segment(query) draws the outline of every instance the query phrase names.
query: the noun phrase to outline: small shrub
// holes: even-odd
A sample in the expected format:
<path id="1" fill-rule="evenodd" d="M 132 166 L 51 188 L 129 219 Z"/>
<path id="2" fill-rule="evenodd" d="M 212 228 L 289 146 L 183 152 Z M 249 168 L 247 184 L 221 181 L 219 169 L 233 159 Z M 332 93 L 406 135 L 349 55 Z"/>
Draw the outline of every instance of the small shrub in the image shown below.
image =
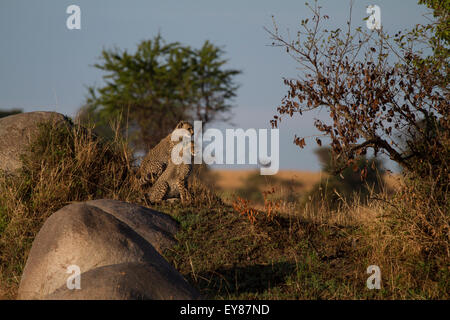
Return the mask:
<path id="1" fill-rule="evenodd" d="M 243 198 L 237 195 L 232 204 L 234 211 L 247 218 L 253 225 L 256 221 L 256 219 L 260 212 L 256 209 L 250 206 L 250 200 Z M 276 216 L 281 206 L 282 200 L 271 199 L 271 196 L 275 194 L 275 189 L 273 188 L 270 190 L 261 192 L 262 196 L 264 200 L 264 209 L 262 210 L 265 215 L 264 218 L 268 221 L 273 221 L 274 216 Z"/>
<path id="2" fill-rule="evenodd" d="M 234 211 L 245 217 L 249 220 L 252 225 L 256 222 L 256 216 L 260 213 L 255 209 L 250 207 L 250 201 L 237 196 L 236 200 L 234 201 L 232 206 L 233 206 Z"/>
<path id="3" fill-rule="evenodd" d="M 322 170 L 328 174 L 327 177 L 323 178 L 307 195 L 303 200 L 303 204 L 308 201 L 315 203 L 320 202 L 330 210 L 335 209 L 343 203 L 352 201 L 357 197 L 359 203 L 366 204 L 369 199 L 370 194 L 376 194 L 381 192 L 384 187 L 381 177 L 384 173 L 379 160 L 373 158 L 369 159 L 363 156 L 357 159 L 353 160 L 351 164 L 341 171 L 342 165 L 333 157 L 330 148 L 320 148 L 315 151 L 322 165 Z"/>
<path id="4" fill-rule="evenodd" d="M 275 194 L 275 188 L 270 189 L 272 190 L 264 191 L 262 192 L 264 200 L 264 210 L 268 219 L 272 221 L 277 212 L 280 208 L 281 206 L 282 200 L 279 199 L 277 200 L 270 199 L 270 196 Z"/>

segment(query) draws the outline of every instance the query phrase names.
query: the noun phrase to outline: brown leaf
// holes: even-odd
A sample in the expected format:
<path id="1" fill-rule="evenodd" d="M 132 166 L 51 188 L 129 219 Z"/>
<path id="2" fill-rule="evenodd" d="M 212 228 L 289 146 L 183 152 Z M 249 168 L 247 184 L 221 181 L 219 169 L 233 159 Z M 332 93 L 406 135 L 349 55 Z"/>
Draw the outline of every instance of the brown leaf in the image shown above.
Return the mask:
<path id="1" fill-rule="evenodd" d="M 318 138 L 316 138 L 316 141 L 319 146 L 322 146 L 322 143 L 320 139 Z"/>
<path id="2" fill-rule="evenodd" d="M 295 144 L 301 148 L 304 148 L 306 145 L 305 139 L 304 138 L 300 139 L 299 137 L 295 137 L 294 142 Z"/>

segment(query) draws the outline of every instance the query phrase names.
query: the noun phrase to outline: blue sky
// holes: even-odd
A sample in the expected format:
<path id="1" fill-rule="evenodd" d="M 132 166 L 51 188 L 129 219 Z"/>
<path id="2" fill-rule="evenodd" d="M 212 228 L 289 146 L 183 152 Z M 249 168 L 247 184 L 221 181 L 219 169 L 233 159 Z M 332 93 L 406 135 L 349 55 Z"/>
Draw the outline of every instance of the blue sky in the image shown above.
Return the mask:
<path id="1" fill-rule="evenodd" d="M 271 15 L 275 16 L 281 31 L 289 29 L 294 34 L 301 19 L 311 16 L 302 0 L 260 1 L 214 0 L 167 1 L 137 0 L 92 0 L 86 1 L 44 0 L 35 1 L 1 0 L 0 5 L 0 109 L 20 108 L 26 111 L 46 110 L 55 111 L 74 116 L 85 99 L 87 85 L 102 85 L 102 73 L 91 66 L 98 61 L 101 50 L 116 47 L 133 51 L 140 41 L 154 37 L 159 31 L 168 42 L 176 41 L 199 48 L 206 39 L 224 48 L 229 67 L 240 69 L 244 72 L 235 79 L 240 85 L 235 102 L 233 125 L 240 128 L 270 128 L 269 122 L 286 91 L 282 77 L 296 77 L 299 72 L 295 63 L 282 49 L 271 47 L 269 35 L 262 28 L 272 26 Z M 392 33 L 425 21 L 426 7 L 418 5 L 416 0 L 372 1 L 355 0 L 353 8 L 353 25 L 365 27 L 366 5 L 375 4 L 381 8 L 381 20 L 384 30 Z M 312 151 L 315 147 L 313 143 L 301 151 L 292 143 L 294 135 L 307 136 L 316 133 L 312 124 L 314 115 L 286 120 L 280 128 L 280 164 L 282 169 L 319 170 L 320 165 Z M 330 23 L 337 26 L 345 25 L 349 10 L 349 0 L 321 0 L 322 12 L 330 16 Z M 67 30 L 66 25 L 66 9 L 71 3 L 81 7 L 81 30 Z M 222 124 L 218 128 L 230 127 Z"/>

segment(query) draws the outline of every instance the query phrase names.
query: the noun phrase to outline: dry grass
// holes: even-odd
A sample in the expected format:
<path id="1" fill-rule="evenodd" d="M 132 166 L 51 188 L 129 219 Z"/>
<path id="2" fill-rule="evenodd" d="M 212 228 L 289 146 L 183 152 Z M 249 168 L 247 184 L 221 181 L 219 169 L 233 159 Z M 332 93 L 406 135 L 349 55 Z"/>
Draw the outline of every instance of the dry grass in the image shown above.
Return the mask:
<path id="1" fill-rule="evenodd" d="M 168 255 L 181 272 L 209 298 L 284 299 L 448 299 L 449 285 L 449 270 L 448 235 L 449 211 L 443 211 L 442 205 L 435 204 L 434 213 L 429 206 L 432 195 L 420 194 L 410 182 L 397 175 L 385 176 L 380 192 L 369 188 L 365 202 L 356 192 L 351 198 L 340 197 L 339 190 L 334 190 L 340 200 L 336 206 L 330 206 L 326 198 L 308 199 L 305 190 L 298 197 L 306 197 L 305 201 L 291 201 L 282 189 L 283 185 L 280 181 L 256 180 L 257 192 L 275 187 L 275 192 L 262 193 L 263 203 L 248 200 L 237 195 L 230 189 L 228 195 L 233 208 L 222 207 L 204 212 L 186 210 L 177 208 L 179 218 L 185 226 L 179 238 L 181 245 Z M 368 277 L 366 270 L 369 265 L 378 265 L 382 271 L 382 290 L 368 290 L 365 284 Z M 244 184 L 253 173 L 230 171 L 218 173 L 234 182 L 233 186 L 239 188 L 236 177 L 241 176 Z M 269 215 L 266 195 L 275 205 Z M 327 191 L 320 196 L 326 197 Z"/>
<path id="2" fill-rule="evenodd" d="M 0 174 L 0 284 L 4 296 L 11 298 L 15 296 L 23 267 L 34 237 L 48 216 L 64 206 L 72 202 L 103 198 L 118 199 L 137 202 L 139 193 L 136 188 L 132 167 L 132 158 L 125 142 L 118 139 L 111 141 L 104 141 L 94 136 L 90 131 L 77 126 L 63 126 L 54 128 L 49 124 L 43 124 L 40 133 L 23 156 L 23 167 L 16 176 Z"/>
<path id="3" fill-rule="evenodd" d="M 22 158 L 23 167 L 16 175 L 10 175 L 0 172 L 0 298 L 13 299 L 16 295 L 25 262 L 35 236 L 45 221 L 52 213 L 73 202 L 107 198 L 137 203 L 146 206 L 150 206 L 144 195 L 145 191 L 140 188 L 135 175 L 134 159 L 126 141 L 117 132 L 112 139 L 106 140 L 96 136 L 91 129 L 86 129 L 78 125 L 65 125 L 54 128 L 51 123 L 43 123 L 37 135 Z M 221 205 L 221 201 L 210 188 L 205 187 L 200 178 L 203 174 L 197 169 L 189 183 L 193 198 L 193 206 L 208 206 Z"/>
<path id="4" fill-rule="evenodd" d="M 312 190 L 315 185 L 323 178 L 327 178 L 327 173 L 323 172 L 318 172 L 294 170 L 281 170 L 274 176 L 279 181 L 290 183 L 294 182 L 296 192 L 305 193 Z M 259 172 L 252 170 L 223 170 L 215 169 L 210 171 L 216 177 L 216 187 L 220 190 L 224 191 L 231 190 L 235 190 L 243 187 L 248 177 Z M 384 182 L 387 184 L 388 188 L 398 190 L 401 186 L 402 181 L 400 174 L 385 174 L 383 177 Z M 261 189 L 265 189 L 271 187 L 277 187 L 281 185 L 272 184 L 269 176 L 267 180 L 265 184 L 261 185 Z"/>
<path id="5" fill-rule="evenodd" d="M 315 172 L 291 170 L 281 170 L 274 176 L 282 181 L 291 182 L 291 181 L 296 182 L 296 187 L 295 191 L 300 192 L 310 191 L 321 179 L 326 174 L 319 172 Z M 243 187 L 248 177 L 258 172 L 257 171 L 251 170 L 220 170 L 216 169 L 211 171 L 217 176 L 217 187 L 221 190 L 235 190 Z M 267 188 L 270 183 L 270 177 L 267 177 L 267 185 L 261 187 Z M 278 185 L 272 185 L 275 187 Z"/>
<path id="6" fill-rule="evenodd" d="M 307 193 L 313 182 L 321 181 L 321 174 L 284 172 L 270 181 L 260 177 L 248 179 L 252 173 L 236 172 L 211 172 L 203 167 L 196 167 L 188 184 L 194 200 L 191 206 L 185 208 L 178 203 L 168 203 L 153 207 L 174 216 L 180 223 L 181 231 L 177 236 L 179 244 L 165 253 L 168 260 L 208 298 L 277 299 L 448 299 L 449 287 L 449 211 L 447 195 L 436 193 L 431 180 L 429 186 L 415 179 L 396 183 L 397 193 L 387 188 L 378 193 L 369 190 L 368 201 L 361 202 L 361 198 L 357 193 L 351 198 L 341 197 L 337 206 L 330 207 L 326 198 L 308 198 Z M 149 205 L 142 201 L 143 191 L 136 186 L 132 157 L 126 143 L 117 135 L 112 142 L 96 138 L 88 131 L 75 126 L 70 128 L 44 128 L 23 159 L 24 167 L 17 177 L 0 174 L 0 298 L 11 299 L 15 297 L 23 267 L 34 237 L 48 216 L 71 202 L 102 198 L 116 199 Z M 244 175 L 256 189 L 253 193 L 274 190 L 261 195 L 262 202 L 248 200 L 248 205 L 255 210 L 254 219 L 250 220 L 222 201 L 213 190 L 216 181 L 222 189 Z M 368 290 L 366 286 L 366 267 L 377 264 L 382 270 L 382 290 Z M 233 185 L 234 189 L 228 189 L 228 197 L 233 200 L 233 191 L 243 186 Z"/>
<path id="7" fill-rule="evenodd" d="M 252 170 L 223 170 L 213 169 L 210 174 L 214 177 L 213 186 L 222 197 L 227 204 L 232 204 L 235 198 L 236 193 L 242 196 L 239 191 L 245 189 L 255 189 L 249 192 L 256 192 L 259 196 L 260 203 L 254 204 L 257 208 L 262 209 L 263 198 L 262 193 L 273 188 L 276 190 L 276 197 L 280 199 L 288 199 L 288 202 L 293 202 L 294 198 L 299 199 L 303 197 L 313 190 L 319 182 L 327 179 L 328 174 L 324 172 L 296 171 L 297 170 L 280 170 L 276 175 L 270 176 L 260 176 L 258 171 Z M 390 192 L 400 189 L 402 183 L 400 174 L 384 174 L 381 179 L 386 189 Z"/>
<path id="8" fill-rule="evenodd" d="M 341 205 L 334 209 L 312 202 L 302 208 L 293 203 L 288 211 L 279 211 L 269 216 L 264 208 L 258 210 L 249 202 L 236 201 L 234 208 L 220 207 L 213 210 L 195 210 L 180 208 L 163 208 L 170 211 L 181 221 L 183 228 L 178 237 L 180 244 L 168 253 L 168 258 L 206 297 L 216 299 L 430 299 L 449 299 L 448 253 L 435 251 L 433 255 L 424 255 L 424 245 L 410 227 L 420 218 L 413 218 L 408 225 L 402 225 L 395 212 L 400 205 L 408 205 L 401 199 L 393 198 L 391 193 L 385 192 L 371 195 L 373 199 L 363 205 L 356 196 L 353 200 L 342 201 Z M 382 272 L 382 290 L 369 290 L 366 286 L 367 275 L 366 270 L 369 265 L 378 265 Z"/>

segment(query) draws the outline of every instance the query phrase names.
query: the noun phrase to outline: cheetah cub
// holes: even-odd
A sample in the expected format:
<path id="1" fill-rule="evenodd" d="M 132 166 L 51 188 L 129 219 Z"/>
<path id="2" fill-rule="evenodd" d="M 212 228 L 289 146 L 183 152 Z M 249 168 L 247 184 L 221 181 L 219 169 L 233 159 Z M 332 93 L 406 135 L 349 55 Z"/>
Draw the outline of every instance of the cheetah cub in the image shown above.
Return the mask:
<path id="1" fill-rule="evenodd" d="M 192 163 L 188 164 L 183 162 L 177 165 L 173 163 L 171 157 L 169 157 L 167 167 L 151 188 L 147 194 L 147 196 L 151 203 L 158 203 L 164 200 L 175 198 L 179 198 L 183 204 L 189 204 L 191 201 L 191 197 L 188 190 L 187 181 L 192 169 Z M 190 153 L 194 156 L 194 145 L 191 141 Z"/>
<path id="2" fill-rule="evenodd" d="M 179 141 L 172 141 L 171 138 L 172 133 L 166 137 L 146 155 L 139 169 L 140 180 L 139 181 L 142 188 L 151 188 L 146 194 L 147 198 L 153 203 L 157 203 L 170 198 L 180 198 L 183 204 L 189 203 L 191 199 L 187 187 L 187 180 L 192 170 L 192 164 L 188 164 L 184 163 L 178 164 L 173 163 L 171 158 L 172 154 L 172 149 L 183 139 L 180 137 Z M 193 135 L 193 126 L 187 122 L 181 121 L 175 129 L 186 129 L 192 137 Z M 188 145 L 184 146 L 180 151 L 180 156 L 182 156 L 183 149 L 188 148 L 191 156 L 194 155 L 194 144 L 191 140 Z"/>
<path id="3" fill-rule="evenodd" d="M 172 133 L 171 133 L 160 141 L 154 148 L 150 150 L 144 158 L 137 173 L 139 178 L 139 183 L 141 187 L 148 187 L 154 184 L 168 166 L 171 157 L 171 153 L 173 148 L 179 141 L 171 141 L 171 137 Z M 188 131 L 192 137 L 194 133 L 193 126 L 189 123 L 184 121 L 180 121 L 177 125 L 175 129 L 184 129 Z"/>

